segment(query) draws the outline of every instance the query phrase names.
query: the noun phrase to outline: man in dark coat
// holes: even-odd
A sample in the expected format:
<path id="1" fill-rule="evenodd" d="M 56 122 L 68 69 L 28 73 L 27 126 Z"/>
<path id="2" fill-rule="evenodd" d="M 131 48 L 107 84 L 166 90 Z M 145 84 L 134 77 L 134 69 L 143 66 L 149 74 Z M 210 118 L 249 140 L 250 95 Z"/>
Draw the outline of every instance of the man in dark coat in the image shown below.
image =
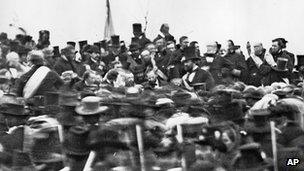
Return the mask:
<path id="1" fill-rule="evenodd" d="M 183 61 L 185 70 L 187 73 L 182 77 L 183 81 L 183 85 L 184 85 L 186 89 L 190 90 L 194 90 L 194 85 L 198 83 L 205 83 L 206 85 L 205 90 L 211 90 L 214 86 L 214 80 L 212 76 L 209 72 L 204 70 L 200 68 L 195 64 L 195 60 L 199 60 L 200 58 L 197 57 L 197 54 L 194 47 L 188 47 L 184 49 L 185 60 Z"/>
<path id="2" fill-rule="evenodd" d="M 260 67 L 263 63 L 266 50 L 265 48 L 264 50 L 262 43 L 258 43 L 254 44 L 254 51 L 246 61 L 248 69 L 248 77 L 246 80 L 246 84 L 251 85 L 253 85 L 257 87 L 261 85 L 261 81 L 263 77 L 263 76 L 260 72 Z"/>
<path id="3" fill-rule="evenodd" d="M 70 46 L 67 47 L 61 50 L 61 56 L 55 64 L 54 69 L 59 75 L 66 71 L 72 71 L 78 75 L 79 76 L 83 75 L 82 74 L 78 72 L 77 67 L 76 69 L 74 58 L 75 60 L 75 51 L 74 47 Z"/>
<path id="4" fill-rule="evenodd" d="M 233 68 L 232 73 L 235 78 L 236 79 L 244 82 L 247 76 L 247 67 L 246 63 L 245 58 L 244 56 L 239 54 L 235 52 L 236 48 L 236 47 L 233 42 L 234 41 L 229 40 L 228 42 L 227 40 L 227 45 L 224 47 L 226 51 L 225 59 L 228 59 L 233 64 Z"/>
<path id="5" fill-rule="evenodd" d="M 222 57 L 217 53 L 219 49 L 218 50 L 219 46 L 217 43 L 218 42 L 214 42 L 209 45 L 207 45 L 207 53 L 204 54 L 202 61 L 202 65 L 210 72 L 213 77 L 215 81 L 215 84 L 223 84 L 223 74 L 224 68 L 227 68 L 228 71 L 230 71 L 234 68 L 232 68 L 233 64 L 228 60 L 227 59 Z"/>
<path id="6" fill-rule="evenodd" d="M 273 42 L 272 46 L 269 51 L 269 53 L 266 53 L 264 62 L 263 63 L 260 68 L 261 73 L 264 77 L 262 81 L 263 86 L 264 85 L 269 85 L 273 83 L 274 82 L 289 82 L 294 65 L 292 62 L 291 58 L 286 52 L 282 50 L 282 47 L 284 47 L 284 45 L 281 39 L 274 39 Z M 284 60 L 286 60 L 286 66 L 279 66 L 279 63 L 285 63 Z M 279 69 L 276 67 L 280 67 Z"/>
<path id="7" fill-rule="evenodd" d="M 79 91 L 90 91 L 94 92 L 94 91 L 98 90 L 98 84 L 96 84 L 96 80 L 95 77 L 96 77 L 93 72 L 94 71 L 86 71 L 83 76 L 83 79 L 75 84 L 73 88 L 74 90 Z"/>
<path id="8" fill-rule="evenodd" d="M 92 45 L 88 51 L 88 53 L 89 57 L 85 63 L 86 70 L 92 70 L 96 72 L 96 73 L 100 75 L 104 75 L 104 71 L 103 71 L 101 66 L 100 68 L 101 63 L 100 62 L 100 51 L 98 47 L 94 45 L 93 46 Z"/>
<path id="9" fill-rule="evenodd" d="M 145 48 L 146 44 L 150 43 L 151 42 L 146 36 L 144 32 L 142 32 L 142 25 L 139 23 L 135 23 L 131 26 L 133 26 L 133 33 L 135 38 L 138 38 L 138 42 L 140 46 L 140 50 L 143 50 Z"/>
<path id="10" fill-rule="evenodd" d="M 174 36 L 172 36 L 169 32 L 169 25 L 167 23 L 163 23 L 165 24 L 162 24 L 160 28 L 160 32 L 157 36 L 153 41 L 154 42 L 155 42 L 160 39 L 169 39 L 174 40 Z"/>
<path id="11" fill-rule="evenodd" d="M 43 56 L 42 52 L 38 51 L 36 51 L 31 53 L 29 57 L 29 61 L 32 65 L 32 68 L 19 79 L 16 84 L 16 95 L 19 97 L 30 98 L 36 95 L 44 95 L 44 93 L 51 91 L 57 91 L 64 83 L 63 81 L 57 73 L 51 70 L 45 66 L 43 66 Z"/>

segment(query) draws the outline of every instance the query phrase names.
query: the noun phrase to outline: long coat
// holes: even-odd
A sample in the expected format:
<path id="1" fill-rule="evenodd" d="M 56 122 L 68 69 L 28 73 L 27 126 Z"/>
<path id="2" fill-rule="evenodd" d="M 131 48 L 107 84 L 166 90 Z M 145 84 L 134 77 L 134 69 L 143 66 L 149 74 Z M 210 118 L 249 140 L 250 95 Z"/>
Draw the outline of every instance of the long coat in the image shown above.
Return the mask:
<path id="1" fill-rule="evenodd" d="M 263 76 L 260 71 L 260 68 L 257 67 L 255 63 L 251 57 L 249 57 L 246 61 L 246 62 L 248 69 L 248 76 L 245 82 L 246 84 L 251 85 L 257 86 L 257 87 L 261 85 L 261 81 L 263 77 Z M 258 56 L 263 62 L 264 58 L 264 57 L 266 50 L 264 49 L 262 54 Z"/>
<path id="2" fill-rule="evenodd" d="M 248 74 L 247 66 L 246 63 L 245 58 L 244 56 L 234 52 L 232 53 L 228 53 L 224 58 L 229 60 L 233 65 L 233 69 L 236 69 L 241 71 L 241 75 L 238 78 L 239 80 L 244 82 L 245 81 Z"/>

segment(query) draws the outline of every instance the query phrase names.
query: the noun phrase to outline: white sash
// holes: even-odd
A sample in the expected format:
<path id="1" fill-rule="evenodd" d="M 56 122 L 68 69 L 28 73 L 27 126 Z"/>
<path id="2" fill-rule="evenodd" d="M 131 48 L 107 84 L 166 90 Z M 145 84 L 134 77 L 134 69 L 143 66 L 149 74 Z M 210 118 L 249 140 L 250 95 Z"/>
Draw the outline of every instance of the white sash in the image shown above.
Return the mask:
<path id="1" fill-rule="evenodd" d="M 40 66 L 30 78 L 27 82 L 23 89 L 23 97 L 27 99 L 28 98 L 32 97 L 36 92 L 39 87 L 46 76 L 50 71 L 51 70 L 47 67 L 43 66 Z"/>

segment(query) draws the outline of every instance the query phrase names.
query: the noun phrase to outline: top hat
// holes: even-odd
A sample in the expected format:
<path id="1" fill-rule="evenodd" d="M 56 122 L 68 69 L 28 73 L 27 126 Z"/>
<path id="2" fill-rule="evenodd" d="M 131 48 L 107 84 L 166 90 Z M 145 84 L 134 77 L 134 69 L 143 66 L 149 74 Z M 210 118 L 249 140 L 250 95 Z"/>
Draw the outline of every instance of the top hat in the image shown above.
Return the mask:
<path id="1" fill-rule="evenodd" d="M 119 35 L 114 35 L 112 36 L 111 37 L 111 46 L 116 47 L 120 47 L 120 39 Z"/>
<path id="2" fill-rule="evenodd" d="M 55 146 L 56 145 L 52 143 L 52 138 L 48 136 L 37 136 L 34 138 L 34 142 L 30 152 L 30 154 L 33 160 L 33 162 L 38 163 L 51 163 L 58 162 L 63 160 L 63 158 L 60 154 L 52 152 L 51 150 L 54 150 Z"/>
<path id="3" fill-rule="evenodd" d="M 68 41 L 67 44 L 68 45 L 73 46 L 75 48 L 76 47 L 76 43 L 72 41 Z"/>
<path id="4" fill-rule="evenodd" d="M 139 23 L 135 23 L 131 26 L 133 26 L 133 32 L 140 33 L 142 33 L 142 25 Z"/>
<path id="5" fill-rule="evenodd" d="M 60 57 L 61 55 L 60 56 L 59 46 L 54 46 L 53 49 L 54 57 Z"/>
<path id="6" fill-rule="evenodd" d="M 13 159 L 12 168 L 10 168 L 14 171 L 25 170 L 29 170 L 34 171 L 36 170 L 32 162 L 28 153 L 20 151 L 21 150 L 14 150 L 13 155 Z"/>
<path id="7" fill-rule="evenodd" d="M 304 55 L 297 55 L 297 66 L 303 66 L 304 64 Z"/>
<path id="8" fill-rule="evenodd" d="M 263 158 L 261 154 L 262 150 L 261 152 L 260 145 L 257 143 L 249 143 L 251 144 L 246 144 L 239 147 L 240 155 L 238 155 L 233 159 L 232 164 L 233 170 L 239 171 L 243 171 L 247 170 L 252 171 L 257 171 L 262 170 L 268 168 L 273 165 L 272 164 L 271 161 L 268 160 Z"/>
<path id="9" fill-rule="evenodd" d="M 281 72 L 288 71 L 287 65 L 288 63 L 288 59 L 284 58 L 278 58 L 277 61 L 277 66 L 273 67 L 274 70 L 277 71 Z"/>
<path id="10" fill-rule="evenodd" d="M 87 141 L 89 134 L 89 130 L 85 127 L 78 126 L 74 126 L 70 128 L 63 143 L 64 150 L 67 154 L 74 155 L 80 155 L 80 156 L 89 154 L 90 151 L 88 147 Z"/>
<path id="11" fill-rule="evenodd" d="M 101 98 L 94 96 L 86 96 L 88 97 L 83 98 L 81 102 L 81 104 L 76 106 L 75 111 L 80 115 L 91 115 L 98 114 L 104 112 L 108 110 L 108 107 L 106 106 L 100 106 L 100 102 Z"/>
<path id="12" fill-rule="evenodd" d="M 81 51 L 82 50 L 84 46 L 88 44 L 88 41 L 86 40 L 81 41 L 77 42 L 79 43 L 79 50 Z"/>
<path id="13" fill-rule="evenodd" d="M 186 47 L 184 50 L 185 61 L 190 60 L 196 60 L 200 59 L 197 55 L 195 47 L 191 46 L 190 47 Z"/>
<path id="14" fill-rule="evenodd" d="M 101 42 L 100 40 L 100 45 L 102 46 L 99 46 L 105 50 L 107 50 L 107 44 L 106 40 L 102 40 Z"/>

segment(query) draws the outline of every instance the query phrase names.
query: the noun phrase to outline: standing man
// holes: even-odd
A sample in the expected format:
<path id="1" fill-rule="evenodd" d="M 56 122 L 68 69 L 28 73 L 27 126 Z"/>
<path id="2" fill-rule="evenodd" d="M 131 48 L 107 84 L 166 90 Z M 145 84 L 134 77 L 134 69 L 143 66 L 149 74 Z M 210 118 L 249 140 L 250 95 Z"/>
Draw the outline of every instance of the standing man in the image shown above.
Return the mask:
<path id="1" fill-rule="evenodd" d="M 142 32 L 142 25 L 139 23 L 135 23 L 131 26 L 133 26 L 133 34 L 135 38 L 138 38 L 138 42 L 140 46 L 140 50 L 144 49 L 146 44 L 150 43 L 151 42 L 148 38 L 147 39 L 145 34 L 146 33 Z"/>
<path id="2" fill-rule="evenodd" d="M 241 54 L 235 52 L 236 46 L 235 46 L 233 41 L 232 40 L 228 40 L 224 46 L 224 48 L 226 51 L 226 53 L 224 57 L 230 61 L 233 65 L 232 75 L 233 75 L 235 80 L 239 80 L 244 82 L 246 80 L 247 74 L 247 67 L 246 63 L 245 58 L 243 55 L 239 55 Z"/>
<path id="3" fill-rule="evenodd" d="M 160 32 L 157 36 L 153 41 L 154 42 L 156 42 L 156 40 L 163 39 L 167 38 L 168 39 L 174 40 L 174 36 L 172 36 L 169 32 L 169 25 L 167 23 L 163 23 L 165 24 L 162 24 L 160 28 Z"/>
<path id="4" fill-rule="evenodd" d="M 206 85 L 206 87 L 205 87 L 207 91 L 211 90 L 214 86 L 214 80 L 212 76 L 209 72 L 204 70 L 200 68 L 195 64 L 196 60 L 197 60 L 201 59 L 197 56 L 195 49 L 195 47 L 188 47 L 184 49 L 184 51 L 185 57 L 183 61 L 184 65 L 184 68 L 187 73 L 182 77 L 183 81 L 183 85 L 186 86 L 184 87 L 190 91 L 194 90 L 194 85 L 198 83 L 205 83 Z"/>
<path id="5" fill-rule="evenodd" d="M 253 85 L 257 87 L 261 85 L 261 81 L 263 77 L 262 73 L 261 73 L 260 69 L 263 70 L 261 67 L 262 63 L 263 65 L 264 58 L 266 51 L 265 47 L 264 49 L 262 43 L 258 42 L 260 43 L 256 43 L 252 46 L 254 47 L 253 52 L 254 53 L 249 53 L 251 52 L 251 48 L 249 43 L 247 46 L 247 50 L 248 50 L 249 57 L 246 61 L 248 69 L 248 79 L 246 80 L 246 84 L 251 85 Z"/>

